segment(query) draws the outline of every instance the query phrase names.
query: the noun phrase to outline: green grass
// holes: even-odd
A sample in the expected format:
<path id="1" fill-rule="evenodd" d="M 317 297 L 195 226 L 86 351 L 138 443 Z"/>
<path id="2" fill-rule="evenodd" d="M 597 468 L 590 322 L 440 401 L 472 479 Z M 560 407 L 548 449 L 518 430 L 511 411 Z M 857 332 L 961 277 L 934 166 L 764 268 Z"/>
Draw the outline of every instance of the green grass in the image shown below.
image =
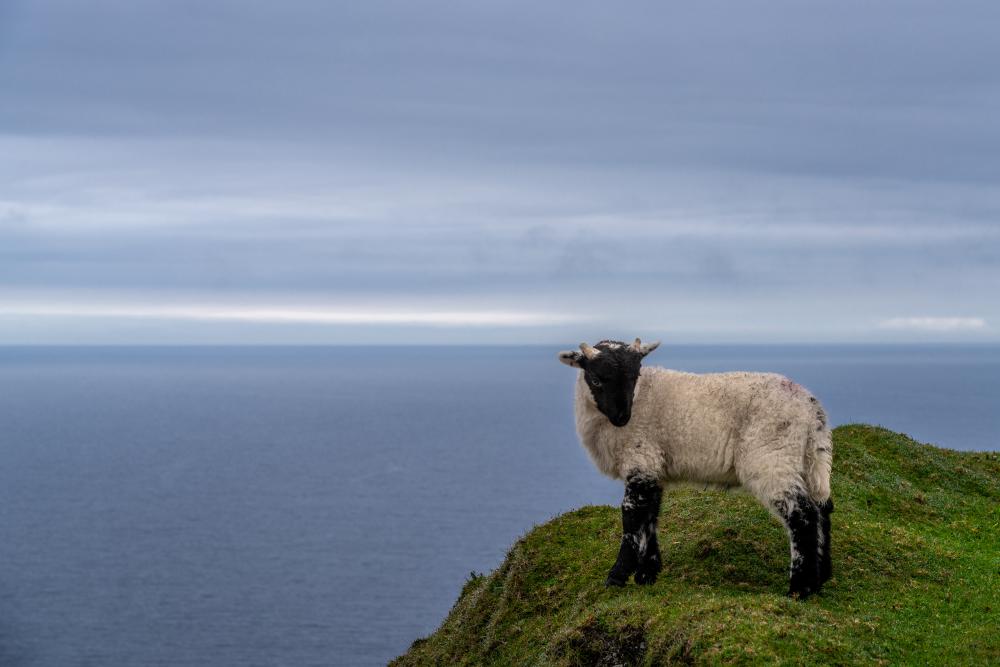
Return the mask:
<path id="1" fill-rule="evenodd" d="M 853 424 L 835 429 L 833 544 L 834 575 L 821 593 L 801 602 L 785 597 L 788 548 L 784 530 L 750 495 L 684 490 L 665 493 L 659 532 L 665 568 L 654 586 L 605 589 L 602 582 L 616 555 L 620 537 L 619 510 L 604 506 L 583 507 L 537 527 L 516 542 L 496 572 L 470 578 L 443 625 L 430 637 L 417 641 L 393 665 L 649 665 L 675 662 L 690 664 L 1000 664 L 1000 456 L 995 453 L 964 453 L 928 446 L 882 428 Z"/>

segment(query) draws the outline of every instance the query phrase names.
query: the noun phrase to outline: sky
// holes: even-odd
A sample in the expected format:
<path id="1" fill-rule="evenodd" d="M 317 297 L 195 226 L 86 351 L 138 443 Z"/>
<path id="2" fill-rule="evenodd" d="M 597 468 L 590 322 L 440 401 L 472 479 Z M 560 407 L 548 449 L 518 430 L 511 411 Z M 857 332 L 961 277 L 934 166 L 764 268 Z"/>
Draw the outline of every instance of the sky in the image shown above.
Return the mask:
<path id="1" fill-rule="evenodd" d="M 994 2 L 572 2 L 349 2 L 1 0 L 0 5 L 0 344 L 373 343 L 549 343 L 639 336 L 677 342 L 1000 342 L 1000 5 Z"/>

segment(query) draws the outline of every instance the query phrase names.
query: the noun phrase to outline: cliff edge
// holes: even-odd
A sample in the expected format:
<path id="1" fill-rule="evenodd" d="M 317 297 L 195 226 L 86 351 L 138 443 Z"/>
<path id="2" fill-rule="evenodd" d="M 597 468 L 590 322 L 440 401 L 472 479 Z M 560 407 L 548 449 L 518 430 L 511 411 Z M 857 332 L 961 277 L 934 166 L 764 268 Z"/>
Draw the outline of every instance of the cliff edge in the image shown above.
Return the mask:
<path id="1" fill-rule="evenodd" d="M 884 428 L 851 424 L 834 430 L 833 578 L 820 594 L 801 602 L 786 598 L 787 539 L 782 528 L 751 496 L 715 491 L 682 490 L 666 492 L 658 529 L 665 569 L 653 586 L 604 589 L 604 578 L 615 557 L 621 535 L 618 508 L 590 506 L 573 511 L 535 528 L 514 544 L 500 568 L 485 576 L 471 576 L 449 615 L 434 635 L 417 641 L 391 665 L 605 665 L 802 663 L 951 664 L 1000 664 L 1000 455 L 994 452 L 958 452 L 922 444 Z"/>

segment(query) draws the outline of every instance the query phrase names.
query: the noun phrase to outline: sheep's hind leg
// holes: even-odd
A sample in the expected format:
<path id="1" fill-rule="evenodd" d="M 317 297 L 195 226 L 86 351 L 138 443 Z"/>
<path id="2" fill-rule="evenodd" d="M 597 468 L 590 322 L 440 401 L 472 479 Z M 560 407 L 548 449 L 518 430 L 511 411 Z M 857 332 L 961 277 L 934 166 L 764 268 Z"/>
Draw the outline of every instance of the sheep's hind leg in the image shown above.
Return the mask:
<path id="1" fill-rule="evenodd" d="M 654 583 L 662 567 L 662 563 L 656 534 L 658 517 L 662 495 L 662 491 L 656 476 L 637 472 L 627 476 L 625 493 L 622 505 L 622 517 L 623 533 L 619 553 L 615 564 L 609 573 L 606 582 L 606 586 L 624 586 L 630 576 L 635 573 L 635 583 L 645 585 Z"/>
<path id="2" fill-rule="evenodd" d="M 820 540 L 819 551 L 819 585 L 822 586 L 832 575 L 832 564 L 830 546 L 830 532 L 831 528 L 830 515 L 833 511 L 833 503 L 831 499 L 828 499 L 819 506 L 819 528 L 818 539 Z"/>
<path id="3" fill-rule="evenodd" d="M 787 496 L 774 504 L 776 510 L 783 520 L 789 533 L 791 558 L 789 589 L 788 594 L 803 599 L 818 590 L 820 585 L 820 577 L 818 551 L 820 524 L 819 508 L 806 494 L 799 492 Z"/>

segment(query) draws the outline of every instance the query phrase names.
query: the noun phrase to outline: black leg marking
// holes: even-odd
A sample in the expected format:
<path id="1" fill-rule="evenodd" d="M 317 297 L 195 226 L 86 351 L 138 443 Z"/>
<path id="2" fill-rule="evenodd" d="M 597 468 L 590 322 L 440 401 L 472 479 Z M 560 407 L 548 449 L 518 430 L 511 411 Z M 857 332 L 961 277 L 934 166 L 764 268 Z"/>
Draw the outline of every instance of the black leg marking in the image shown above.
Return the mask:
<path id="1" fill-rule="evenodd" d="M 785 523 L 789 533 L 791 550 L 790 580 L 788 594 L 803 599 L 819 589 L 819 560 L 817 551 L 819 532 L 819 511 L 815 503 L 806 494 L 797 494 L 778 504 L 779 513 L 785 517 Z"/>
<path id="2" fill-rule="evenodd" d="M 634 573 L 636 584 L 653 584 L 662 566 L 656 533 L 658 516 L 662 495 L 662 491 L 655 476 L 637 473 L 627 476 L 625 494 L 622 504 L 622 514 L 623 534 L 619 553 L 615 564 L 609 573 L 606 582 L 607 586 L 624 586 L 630 576 Z"/>
<path id="3" fill-rule="evenodd" d="M 827 501 L 819 506 L 819 539 L 821 540 L 819 562 L 819 582 L 820 586 L 832 577 L 832 564 L 830 546 L 830 531 L 831 527 L 830 516 L 834 509 L 832 499 L 828 499 Z"/>

